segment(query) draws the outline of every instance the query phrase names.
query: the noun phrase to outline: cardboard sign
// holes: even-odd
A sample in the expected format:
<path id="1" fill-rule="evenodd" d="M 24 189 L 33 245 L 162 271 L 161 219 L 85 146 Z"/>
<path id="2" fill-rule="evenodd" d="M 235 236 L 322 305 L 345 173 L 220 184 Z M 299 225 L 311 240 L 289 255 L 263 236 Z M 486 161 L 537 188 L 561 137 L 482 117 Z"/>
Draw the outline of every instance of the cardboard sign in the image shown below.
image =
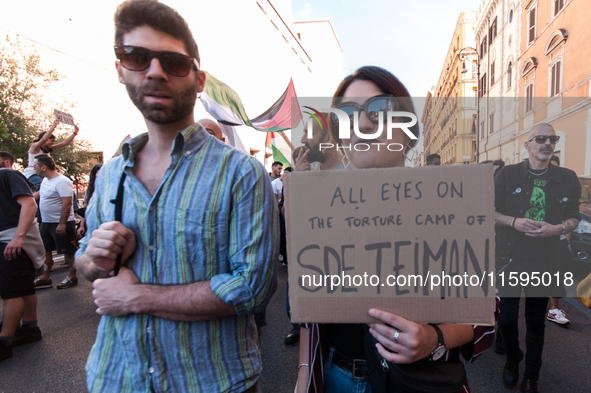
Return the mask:
<path id="1" fill-rule="evenodd" d="M 292 322 L 345 323 L 374 322 L 367 312 L 371 308 L 376 308 L 396 314 L 416 322 L 494 324 L 494 203 L 492 165 L 463 165 L 465 166 L 296 172 L 285 176 L 286 220 L 289 262 L 289 279 Z"/>
<path id="2" fill-rule="evenodd" d="M 72 115 L 55 109 L 54 113 L 56 117 L 61 123 L 73 126 L 75 126 L 74 120 Z"/>

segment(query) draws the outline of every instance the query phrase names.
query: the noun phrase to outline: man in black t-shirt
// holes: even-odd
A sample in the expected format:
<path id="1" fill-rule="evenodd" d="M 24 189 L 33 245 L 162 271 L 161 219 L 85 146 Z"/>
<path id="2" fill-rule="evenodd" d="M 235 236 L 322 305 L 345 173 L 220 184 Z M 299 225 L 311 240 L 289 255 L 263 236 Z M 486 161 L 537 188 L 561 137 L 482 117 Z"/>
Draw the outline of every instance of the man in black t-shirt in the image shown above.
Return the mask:
<path id="1" fill-rule="evenodd" d="M 529 133 L 524 146 L 529 153 L 529 159 L 521 163 L 503 167 L 495 177 L 495 206 L 497 287 L 501 296 L 499 326 L 506 348 L 507 359 L 503 372 L 503 380 L 506 386 L 515 386 L 519 379 L 519 364 L 523 358 L 523 353 L 519 347 L 518 321 L 520 297 L 523 288 L 526 296 L 525 316 L 527 321 L 525 370 L 521 388 L 523 392 L 538 392 L 537 383 L 541 366 L 548 295 L 555 294 L 564 273 L 559 266 L 561 251 L 559 244 L 560 236 L 572 232 L 578 225 L 581 188 L 578 178 L 574 172 L 568 169 L 549 165 L 558 137 L 550 124 L 537 124 Z"/>
<path id="2" fill-rule="evenodd" d="M 34 268 L 33 263 L 23 248 L 26 236 L 34 222 L 37 206 L 25 177 L 20 173 L 11 169 L 1 168 L 0 173 L 0 296 L 3 300 L 3 318 L 0 333 L 0 361 L 12 357 L 12 347 L 18 345 L 41 339 L 41 333 L 37 325 L 36 307 L 37 303 L 34 285 Z M 22 317 L 23 325 L 19 326 Z"/>

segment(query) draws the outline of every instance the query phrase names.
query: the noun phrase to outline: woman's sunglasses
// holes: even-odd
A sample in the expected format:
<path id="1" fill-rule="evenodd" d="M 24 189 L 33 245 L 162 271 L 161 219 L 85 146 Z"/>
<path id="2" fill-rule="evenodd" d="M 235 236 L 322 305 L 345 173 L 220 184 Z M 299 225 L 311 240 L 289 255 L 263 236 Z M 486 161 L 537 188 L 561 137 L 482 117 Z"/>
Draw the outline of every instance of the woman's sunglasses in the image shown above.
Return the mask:
<path id="1" fill-rule="evenodd" d="M 178 77 L 186 77 L 194 65 L 199 71 L 199 64 L 196 59 L 176 52 L 164 51 L 153 51 L 143 47 L 128 45 L 115 45 L 114 47 L 116 56 L 122 67 L 132 71 L 143 71 L 149 68 L 153 58 L 158 59 L 162 68 L 167 74 Z"/>
<path id="2" fill-rule="evenodd" d="M 366 114 L 370 121 L 376 124 L 379 122 L 379 113 L 382 112 L 395 111 L 399 109 L 399 102 L 390 94 L 384 94 L 375 96 L 368 99 L 361 105 L 355 102 L 342 102 L 335 105 L 332 107 L 334 108 L 342 110 L 346 112 L 350 119 L 349 124 L 353 125 L 353 117 L 355 112 L 359 112 L 363 110 Z M 330 118 L 334 125 L 338 127 L 338 117 L 335 113 L 331 113 Z M 386 119 L 382 116 L 382 120 Z"/>
<path id="3" fill-rule="evenodd" d="M 528 142 L 534 140 L 539 144 L 543 144 L 545 143 L 547 139 L 549 139 L 551 144 L 555 144 L 559 141 L 560 137 L 561 136 L 553 135 L 538 135 L 529 139 Z"/>

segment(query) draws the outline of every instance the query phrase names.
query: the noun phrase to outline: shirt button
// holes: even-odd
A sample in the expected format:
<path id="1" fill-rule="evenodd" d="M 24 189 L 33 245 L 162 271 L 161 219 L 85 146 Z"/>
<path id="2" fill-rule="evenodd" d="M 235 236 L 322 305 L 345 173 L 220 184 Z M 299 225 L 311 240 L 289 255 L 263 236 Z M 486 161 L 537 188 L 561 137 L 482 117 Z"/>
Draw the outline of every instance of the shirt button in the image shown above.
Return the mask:
<path id="1" fill-rule="evenodd" d="M 191 154 L 191 151 L 188 150 L 184 153 L 187 154 Z"/>
<path id="2" fill-rule="evenodd" d="M 155 371 L 153 367 L 150 367 L 148 370 L 150 374 L 154 373 L 154 371 Z"/>
<path id="3" fill-rule="evenodd" d="M 152 206 L 150 206 L 149 211 L 154 211 L 154 207 Z"/>
<path id="4" fill-rule="evenodd" d="M 148 332 L 146 333 L 151 333 L 152 331 L 153 330 L 149 327 L 147 327 L 146 331 Z"/>
<path id="5" fill-rule="evenodd" d="M 154 246 L 153 245 L 149 245 L 149 247 L 148 247 L 150 251 L 153 251 L 154 250 Z"/>

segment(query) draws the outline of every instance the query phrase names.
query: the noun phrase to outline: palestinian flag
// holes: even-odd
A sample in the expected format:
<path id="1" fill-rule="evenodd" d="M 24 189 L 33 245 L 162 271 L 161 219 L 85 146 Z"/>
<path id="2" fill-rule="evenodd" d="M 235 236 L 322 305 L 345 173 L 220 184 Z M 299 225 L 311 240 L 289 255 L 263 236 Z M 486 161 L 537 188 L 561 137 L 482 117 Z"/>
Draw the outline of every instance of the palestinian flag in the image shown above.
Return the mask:
<path id="1" fill-rule="evenodd" d="M 273 161 L 278 161 L 282 162 L 284 167 L 291 166 L 290 160 L 291 156 L 291 149 L 289 141 L 285 135 L 279 134 L 280 138 L 276 140 L 274 132 L 268 132 L 266 136 L 265 147 L 272 151 L 273 155 Z"/>
<path id="2" fill-rule="evenodd" d="M 222 124 L 233 126 L 245 125 L 265 132 L 277 132 L 292 128 L 292 124 L 298 124 L 302 117 L 297 100 L 292 100 L 292 98 L 297 98 L 294 87 L 293 80 L 290 80 L 288 87 L 280 98 L 266 111 L 254 119 L 249 119 L 245 111 L 240 98 L 237 93 L 225 84 L 206 72 L 206 82 L 204 90 L 200 95 L 200 99 L 207 112 Z"/>

